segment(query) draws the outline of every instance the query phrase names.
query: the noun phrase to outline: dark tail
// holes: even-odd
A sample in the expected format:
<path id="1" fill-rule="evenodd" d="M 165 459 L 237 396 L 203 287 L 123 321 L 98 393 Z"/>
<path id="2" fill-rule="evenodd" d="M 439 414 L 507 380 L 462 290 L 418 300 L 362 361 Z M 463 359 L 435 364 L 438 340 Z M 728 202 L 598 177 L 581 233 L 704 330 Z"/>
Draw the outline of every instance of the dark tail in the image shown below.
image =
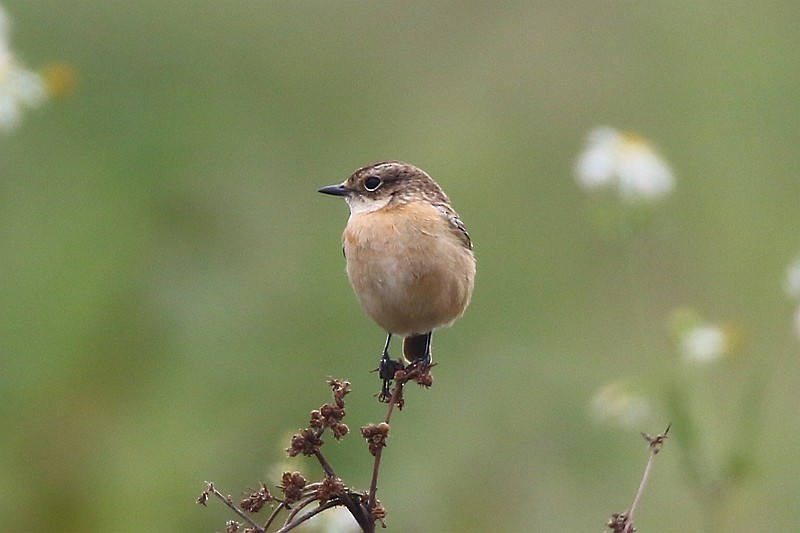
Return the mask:
<path id="1" fill-rule="evenodd" d="M 425 334 L 406 337 L 403 342 L 403 353 L 406 360 L 411 363 L 417 360 L 429 358 L 430 356 L 430 343 L 431 331 Z"/>

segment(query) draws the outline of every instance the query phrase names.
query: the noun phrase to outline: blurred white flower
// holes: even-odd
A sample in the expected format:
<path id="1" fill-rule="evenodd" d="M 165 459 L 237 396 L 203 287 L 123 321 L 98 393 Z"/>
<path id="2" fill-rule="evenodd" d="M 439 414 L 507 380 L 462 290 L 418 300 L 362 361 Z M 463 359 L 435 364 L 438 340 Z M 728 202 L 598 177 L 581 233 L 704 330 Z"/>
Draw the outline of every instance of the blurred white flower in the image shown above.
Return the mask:
<path id="1" fill-rule="evenodd" d="M 19 124 L 23 108 L 37 106 L 46 99 L 47 93 L 44 82 L 39 75 L 24 68 L 21 64 L 17 62 L 9 46 L 8 25 L 8 18 L 2 6 L 0 6 L 0 129 L 10 130 Z"/>
<path id="2" fill-rule="evenodd" d="M 800 300 L 800 257 L 792 262 L 787 269 L 785 284 L 785 290 L 790 299 Z"/>
<path id="3" fill-rule="evenodd" d="M 682 335 L 681 342 L 681 347 L 683 355 L 687 360 L 699 363 L 709 363 L 722 358 L 729 352 L 730 344 L 730 339 L 728 334 L 722 326 L 705 324 L 700 326 L 695 327 L 687 331 Z"/>
<path id="4" fill-rule="evenodd" d="M 724 323 L 713 323 L 708 321 L 695 309 L 688 307 L 673 309 L 670 315 L 669 328 L 676 342 L 685 361 L 702 364 L 706 364 L 716 361 L 734 353 L 741 341 L 741 331 L 734 326 Z"/>
<path id="5" fill-rule="evenodd" d="M 625 427 L 632 427 L 642 424 L 650 414 L 651 410 L 649 403 L 645 397 L 628 389 L 626 385 L 620 382 L 613 382 L 603 386 L 595 393 L 590 404 L 590 412 L 597 423 L 611 423 Z"/>
<path id="6" fill-rule="evenodd" d="M 798 257 L 787 267 L 784 285 L 785 291 L 788 297 L 796 302 L 800 301 L 800 257 Z M 800 308 L 798 308 L 794 316 L 794 329 L 796 334 L 800 337 Z"/>
<path id="7" fill-rule="evenodd" d="M 361 527 L 357 523 L 347 508 L 339 506 L 322 512 L 311 520 L 313 530 L 325 533 L 357 533 L 362 531 Z"/>
<path id="8" fill-rule="evenodd" d="M 669 195 L 675 187 L 675 181 L 672 171 L 664 160 L 653 148 L 647 140 L 636 135 L 620 132 L 608 127 L 594 129 L 588 136 L 586 148 L 578 159 L 576 170 L 579 183 L 587 190 L 592 191 L 599 189 L 614 187 L 623 200 L 631 203 L 657 201 Z"/>

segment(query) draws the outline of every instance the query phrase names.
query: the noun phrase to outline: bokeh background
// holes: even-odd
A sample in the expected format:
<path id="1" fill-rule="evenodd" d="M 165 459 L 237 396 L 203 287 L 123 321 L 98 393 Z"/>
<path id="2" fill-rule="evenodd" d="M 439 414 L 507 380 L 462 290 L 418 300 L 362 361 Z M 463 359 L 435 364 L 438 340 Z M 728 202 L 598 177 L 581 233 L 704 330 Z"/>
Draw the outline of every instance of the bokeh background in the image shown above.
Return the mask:
<path id="1" fill-rule="evenodd" d="M 52 98 L 0 139 L 0 529 L 7 531 L 220 531 L 232 516 L 220 503 L 194 504 L 207 479 L 234 496 L 263 480 L 273 486 L 284 468 L 320 475 L 313 460 L 284 457 L 289 437 L 329 395 L 324 379 L 333 375 L 353 382 L 348 404 L 349 438 L 325 446 L 337 472 L 353 487 L 367 488 L 372 462 L 356 428 L 384 417 L 373 373 L 384 335 L 360 310 L 345 277 L 339 239 L 348 211 L 343 203 L 315 193 L 363 164 L 385 158 L 408 160 L 427 170 L 447 191 L 474 239 L 479 271 L 473 304 L 462 320 L 434 337 L 435 382 L 431 390 L 408 389 L 406 409 L 395 415 L 378 493 L 387 508 L 389 531 L 601 531 L 610 514 L 629 508 L 644 468 L 648 448 L 638 432 L 659 433 L 671 422 L 670 438 L 656 462 L 636 520 L 640 531 L 789 531 L 797 528 L 800 469 L 799 341 L 793 327 L 794 304 L 784 292 L 786 269 L 800 251 L 800 112 L 800 3 L 789 2 L 281 2 L 4 0 L 15 54 L 33 70 L 54 61 L 72 68 L 79 82 L 68 98 Z M 574 175 L 588 131 L 606 124 L 650 138 L 674 171 L 677 187 L 669 197 L 643 210 L 581 189 Z M 689 310 L 737 339 L 723 357 L 706 364 L 687 361 L 671 329 L 677 309 Z M 614 410 L 631 398 L 647 408 L 626 419 Z M 616 390 L 605 408 L 599 391 Z"/>

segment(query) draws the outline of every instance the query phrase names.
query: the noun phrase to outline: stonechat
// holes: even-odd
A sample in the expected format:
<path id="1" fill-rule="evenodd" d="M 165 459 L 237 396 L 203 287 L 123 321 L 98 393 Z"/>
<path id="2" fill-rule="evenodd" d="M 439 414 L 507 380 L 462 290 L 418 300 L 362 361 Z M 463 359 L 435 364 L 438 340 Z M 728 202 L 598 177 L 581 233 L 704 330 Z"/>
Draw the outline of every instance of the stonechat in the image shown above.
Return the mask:
<path id="1" fill-rule="evenodd" d="M 404 337 L 403 354 L 409 366 L 429 367 L 431 360 L 431 339 L 433 330 L 449 325 L 463 314 L 471 299 L 476 269 L 471 239 L 458 215 L 451 206 L 449 198 L 428 174 L 415 166 L 397 161 L 385 161 L 359 168 L 342 183 L 321 188 L 319 192 L 344 198 L 349 206 L 350 214 L 342 239 L 348 277 L 356 295 L 365 311 L 387 334 L 379 369 L 383 384 L 380 399 L 388 400 L 390 383 L 396 371 L 404 367 L 403 362 L 390 360 L 389 347 L 393 334 Z"/>

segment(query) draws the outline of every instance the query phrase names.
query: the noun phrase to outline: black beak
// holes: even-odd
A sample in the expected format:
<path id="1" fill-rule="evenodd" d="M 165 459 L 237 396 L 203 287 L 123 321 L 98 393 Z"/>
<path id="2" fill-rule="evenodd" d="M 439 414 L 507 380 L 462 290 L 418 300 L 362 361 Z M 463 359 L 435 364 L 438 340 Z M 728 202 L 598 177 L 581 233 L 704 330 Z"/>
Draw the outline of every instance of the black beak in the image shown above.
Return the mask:
<path id="1" fill-rule="evenodd" d="M 336 196 L 348 196 L 350 192 L 349 189 L 345 188 L 343 184 L 338 184 L 336 185 L 332 185 L 320 188 L 318 192 L 325 194 Z"/>

